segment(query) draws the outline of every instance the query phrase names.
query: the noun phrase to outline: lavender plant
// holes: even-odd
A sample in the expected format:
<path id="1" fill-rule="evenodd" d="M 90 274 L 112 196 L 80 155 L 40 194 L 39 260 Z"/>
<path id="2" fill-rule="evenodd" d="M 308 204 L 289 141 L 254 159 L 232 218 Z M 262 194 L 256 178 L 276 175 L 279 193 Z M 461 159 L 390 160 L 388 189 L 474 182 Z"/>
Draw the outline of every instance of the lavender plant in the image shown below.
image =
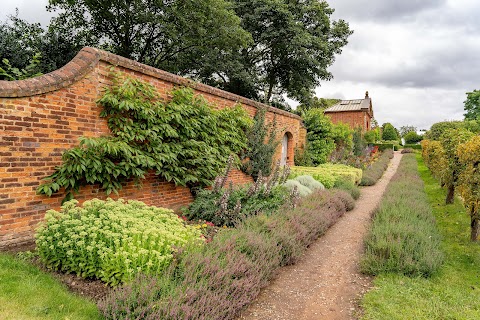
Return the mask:
<path id="1" fill-rule="evenodd" d="M 279 161 L 275 166 L 272 173 L 269 178 L 263 176 L 262 171 L 259 171 L 256 181 L 249 186 L 241 186 L 234 188 L 230 180 L 229 188 L 224 188 L 228 180 L 228 176 L 233 164 L 233 158 L 228 163 L 223 175 L 216 178 L 213 186 L 211 190 L 202 190 L 197 193 L 195 201 L 185 210 L 184 215 L 190 219 L 200 219 L 210 221 L 218 226 L 235 226 L 240 221 L 251 215 L 255 215 L 261 212 L 269 213 L 273 212 L 286 202 L 289 201 L 288 191 L 281 185 L 288 176 L 290 171 L 288 166 L 281 168 Z"/>
<path id="2" fill-rule="evenodd" d="M 273 215 L 260 214 L 246 218 L 235 228 L 222 230 L 209 245 L 195 249 L 187 254 L 179 251 L 175 259 L 176 264 L 157 277 L 139 277 L 125 286 L 115 291 L 99 304 L 99 308 L 105 319 L 198 319 L 221 320 L 238 318 L 240 311 L 257 296 L 261 288 L 266 285 L 278 267 L 282 265 L 292 264 L 304 252 L 305 248 L 321 235 L 345 213 L 345 204 L 335 193 L 327 191 L 317 191 L 313 194 L 305 198 L 294 208 L 283 206 Z"/>

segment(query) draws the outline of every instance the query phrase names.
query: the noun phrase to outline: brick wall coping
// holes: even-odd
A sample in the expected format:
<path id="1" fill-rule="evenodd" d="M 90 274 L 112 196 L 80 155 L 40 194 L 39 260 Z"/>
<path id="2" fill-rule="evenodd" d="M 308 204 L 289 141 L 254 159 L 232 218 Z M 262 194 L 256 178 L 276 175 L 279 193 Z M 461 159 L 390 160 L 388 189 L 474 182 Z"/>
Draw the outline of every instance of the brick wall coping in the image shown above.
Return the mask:
<path id="1" fill-rule="evenodd" d="M 270 112 L 301 120 L 301 117 L 292 113 L 234 94 L 185 78 L 170 73 L 102 50 L 90 47 L 84 47 L 71 61 L 61 68 L 47 74 L 25 80 L 11 81 L 0 81 L 0 98 L 10 98 L 25 97 L 47 93 L 66 87 L 80 80 L 93 70 L 97 66 L 100 61 L 105 61 L 115 66 L 119 66 L 139 72 L 153 77 L 179 85 L 191 87 L 197 90 L 258 108 L 261 107 L 267 107 Z"/>

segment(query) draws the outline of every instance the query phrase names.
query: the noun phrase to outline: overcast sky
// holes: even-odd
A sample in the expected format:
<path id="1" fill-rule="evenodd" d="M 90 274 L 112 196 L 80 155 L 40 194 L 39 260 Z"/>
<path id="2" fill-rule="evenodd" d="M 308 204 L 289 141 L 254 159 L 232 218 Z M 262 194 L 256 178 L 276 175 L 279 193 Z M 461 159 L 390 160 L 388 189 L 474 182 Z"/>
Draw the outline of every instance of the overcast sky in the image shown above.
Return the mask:
<path id="1" fill-rule="evenodd" d="M 347 46 L 330 69 L 334 77 L 333 81 L 325 82 L 316 90 L 317 96 L 327 98 L 354 99 L 362 98 L 367 90 L 372 98 L 375 117 L 379 123 L 390 122 L 397 128 L 404 125 L 413 125 L 420 129 L 428 129 L 435 121 L 463 119 L 463 102 L 466 97 L 465 93 L 474 89 L 480 89 L 480 1 L 476 0 L 328 0 L 331 7 L 335 9 L 334 18 L 347 20 L 354 31 Z M 15 13 L 15 7 L 19 8 L 21 18 L 46 25 L 52 15 L 45 10 L 48 0 L 2 0 L 2 8 L 0 12 L 0 20 L 5 20 L 7 15 Z"/>

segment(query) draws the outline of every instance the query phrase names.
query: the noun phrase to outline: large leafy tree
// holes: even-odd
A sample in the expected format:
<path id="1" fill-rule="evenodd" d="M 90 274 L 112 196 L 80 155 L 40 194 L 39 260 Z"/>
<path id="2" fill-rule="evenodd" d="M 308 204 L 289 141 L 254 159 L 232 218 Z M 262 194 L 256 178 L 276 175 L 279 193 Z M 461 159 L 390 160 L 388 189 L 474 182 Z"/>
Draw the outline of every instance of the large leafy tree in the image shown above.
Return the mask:
<path id="1" fill-rule="evenodd" d="M 396 130 L 394 126 L 390 123 L 385 123 L 383 126 L 382 135 L 382 139 L 385 140 L 389 141 L 390 140 L 398 140 L 398 135 Z"/>
<path id="2" fill-rule="evenodd" d="M 480 120 L 480 90 L 474 90 L 471 92 L 467 92 L 467 98 L 465 102 L 464 100 L 464 109 L 466 112 L 464 115 L 466 120 Z"/>
<path id="3" fill-rule="evenodd" d="M 29 69 L 32 64 L 31 62 L 34 56 L 38 58 L 39 63 L 35 65 L 34 70 L 29 70 L 31 75 L 42 73 L 47 73 L 63 66 L 73 58 L 83 45 L 82 43 L 75 43 L 68 33 L 54 28 L 45 29 L 39 23 L 31 23 L 19 18 L 18 11 L 16 16 L 10 16 L 6 22 L 0 23 L 0 59 L 7 59 L 12 68 L 23 69 Z M 0 75 L 0 81 L 7 78 Z M 3 67 L 6 67 L 5 63 L 2 63 Z"/>
<path id="4" fill-rule="evenodd" d="M 423 136 L 418 134 L 414 131 L 409 131 L 411 132 L 406 133 L 404 137 L 406 145 L 407 144 L 414 144 L 420 142 L 423 138 Z"/>
<path id="5" fill-rule="evenodd" d="M 241 18 L 243 28 L 253 36 L 253 43 L 239 51 L 229 58 L 230 64 L 224 69 L 212 70 L 212 74 L 204 74 L 203 80 L 235 93 L 266 102 L 269 102 L 277 96 L 285 94 L 298 101 L 304 102 L 311 98 L 314 88 L 318 86 L 321 80 L 328 80 L 332 78 L 332 74 L 326 69 L 334 62 L 336 54 L 340 54 L 342 49 L 347 43 L 347 38 L 352 32 L 344 20 L 332 21 L 331 16 L 334 10 L 324 1 L 306 0 L 233 0 L 236 14 Z"/>
<path id="6" fill-rule="evenodd" d="M 78 41 L 101 47 L 116 54 L 159 68 L 175 73 L 186 75 L 200 73 L 202 68 L 215 69 L 225 62 L 218 56 L 223 52 L 237 50 L 250 40 L 250 35 L 240 27 L 240 19 L 236 16 L 229 3 L 223 0 L 113 0 L 109 1 L 87 0 L 50 0 L 50 10 L 58 10 L 59 16 L 53 19 L 53 24 L 56 29 L 63 29 L 70 33 L 74 30 L 74 36 Z"/>
<path id="7" fill-rule="evenodd" d="M 403 137 L 410 132 L 417 132 L 417 128 L 414 126 L 406 125 L 408 126 L 401 126 L 399 132 L 400 132 L 400 136 Z"/>
<path id="8" fill-rule="evenodd" d="M 480 133 L 480 123 L 476 120 L 467 120 L 463 121 L 449 121 L 439 122 L 432 125 L 429 131 L 424 135 L 425 139 L 435 140 L 439 141 L 442 134 L 446 131 L 450 129 L 465 129 L 471 132 L 476 134 Z"/>
<path id="9" fill-rule="evenodd" d="M 341 101 L 340 99 L 328 98 L 324 98 L 312 97 L 309 99 L 307 99 L 296 107 L 295 112 L 296 114 L 301 115 L 305 114 L 305 112 L 309 110 L 314 108 L 318 108 L 323 110 L 336 104 Z"/>

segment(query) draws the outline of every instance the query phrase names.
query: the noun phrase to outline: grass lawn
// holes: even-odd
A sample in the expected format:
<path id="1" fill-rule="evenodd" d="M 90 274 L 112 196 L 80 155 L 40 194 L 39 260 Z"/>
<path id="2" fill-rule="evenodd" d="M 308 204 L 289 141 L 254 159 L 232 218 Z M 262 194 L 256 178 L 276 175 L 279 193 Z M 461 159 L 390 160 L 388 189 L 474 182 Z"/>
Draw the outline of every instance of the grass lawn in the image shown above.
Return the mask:
<path id="1" fill-rule="evenodd" d="M 480 245 L 469 241 L 470 231 L 469 218 L 461 202 L 457 198 L 454 204 L 444 205 L 446 192 L 442 189 L 426 167 L 421 156 L 417 154 L 418 166 L 419 173 L 425 184 L 425 189 L 437 220 L 438 227 L 443 237 L 442 248 L 445 254 L 445 262 L 438 272 L 430 278 L 411 278 L 395 274 L 382 274 L 376 277 L 374 283 L 375 288 L 365 295 L 362 304 L 364 311 L 363 319 L 429 319 L 480 319 Z"/>
<path id="2" fill-rule="evenodd" d="M 57 320 L 96 319 L 100 318 L 95 304 L 85 299 L 76 296 L 68 292 L 66 288 L 51 276 L 46 274 L 35 267 L 14 257 L 11 255 L 0 253 L 0 319 L 5 320 L 53 319 Z"/>

